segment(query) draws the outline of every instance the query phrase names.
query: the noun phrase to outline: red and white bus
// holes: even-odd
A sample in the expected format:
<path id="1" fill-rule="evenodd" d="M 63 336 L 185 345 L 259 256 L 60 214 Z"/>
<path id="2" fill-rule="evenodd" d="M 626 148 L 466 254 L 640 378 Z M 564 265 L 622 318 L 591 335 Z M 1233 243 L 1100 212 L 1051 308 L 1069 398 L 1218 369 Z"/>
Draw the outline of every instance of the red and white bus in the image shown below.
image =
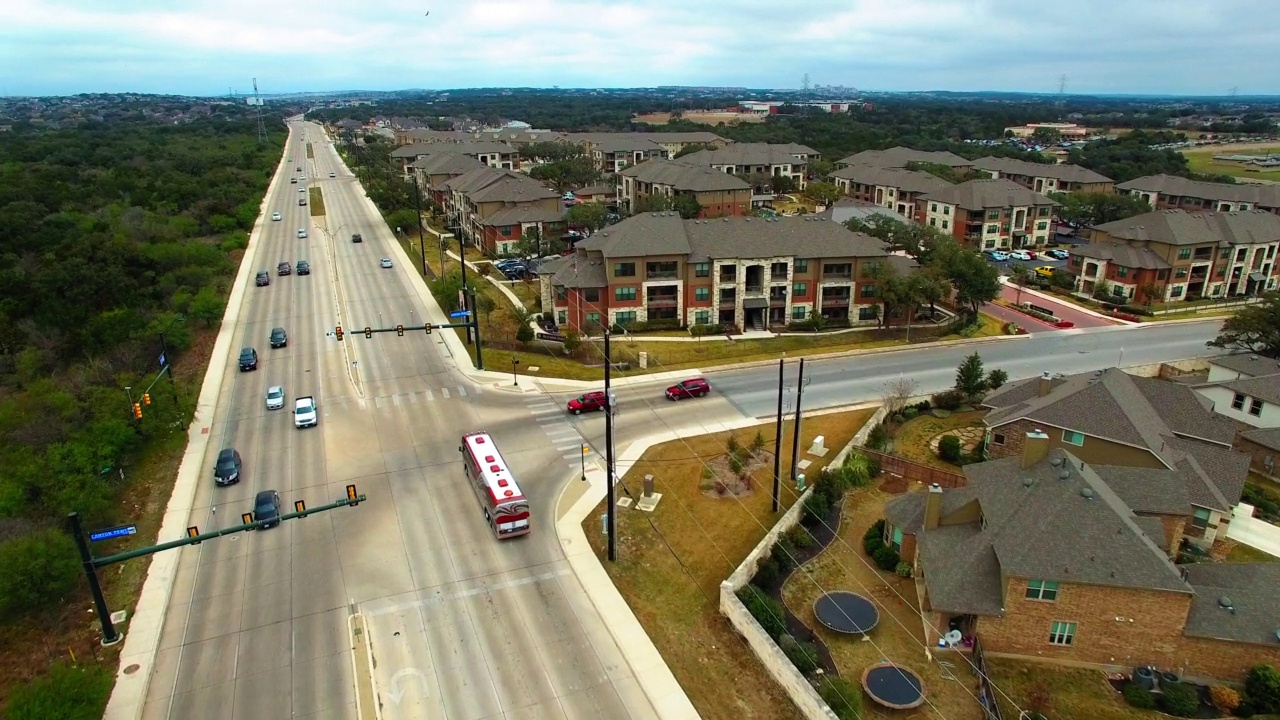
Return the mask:
<path id="1" fill-rule="evenodd" d="M 528 534 L 531 529 L 528 502 L 521 491 L 490 435 L 486 432 L 475 432 L 462 435 L 462 444 L 459 448 L 463 456 L 464 472 L 484 511 L 485 518 L 499 539 Z"/>

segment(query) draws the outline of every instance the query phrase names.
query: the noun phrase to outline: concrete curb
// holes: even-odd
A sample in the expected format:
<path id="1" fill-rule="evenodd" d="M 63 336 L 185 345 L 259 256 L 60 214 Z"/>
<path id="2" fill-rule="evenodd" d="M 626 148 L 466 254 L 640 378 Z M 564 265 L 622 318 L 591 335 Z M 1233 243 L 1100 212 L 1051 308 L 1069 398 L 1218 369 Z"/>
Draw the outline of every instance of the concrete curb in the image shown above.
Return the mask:
<path id="1" fill-rule="evenodd" d="M 188 429 L 188 442 L 156 542 L 166 542 L 184 537 L 202 470 L 206 468 L 206 456 L 212 433 L 207 425 L 216 409 L 245 292 L 250 285 L 249 275 L 254 272 L 254 262 L 261 238 L 269 201 L 287 172 L 283 154 L 288 148 L 287 140 L 277 171 L 263 198 L 258 219 L 253 229 L 227 302 L 220 328 L 201 387 L 195 412 Z M 120 656 L 120 666 L 103 720 L 137 720 L 143 713 L 166 615 L 172 593 L 181 553 L 169 551 L 154 554 L 136 606 L 128 625 L 128 630 Z"/>
<path id="2" fill-rule="evenodd" d="M 1030 288 L 1020 287 L 1005 277 L 1001 277 L 1001 282 L 1004 286 L 1020 289 L 1022 293 L 1031 295 L 1035 297 L 1062 305 L 1085 314 L 1117 324 L 1132 326 L 1142 324 L 1128 321 L 1098 312 L 1086 307 L 1062 298 L 1057 297 Z"/>

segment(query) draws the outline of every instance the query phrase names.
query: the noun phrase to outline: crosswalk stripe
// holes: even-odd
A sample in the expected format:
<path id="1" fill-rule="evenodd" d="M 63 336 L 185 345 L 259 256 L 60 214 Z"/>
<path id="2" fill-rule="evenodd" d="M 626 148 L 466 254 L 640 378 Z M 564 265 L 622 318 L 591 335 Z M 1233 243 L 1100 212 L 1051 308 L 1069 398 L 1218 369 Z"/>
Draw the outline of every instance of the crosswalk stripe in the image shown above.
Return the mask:
<path id="1" fill-rule="evenodd" d="M 392 396 L 393 402 L 396 406 L 400 406 L 401 404 L 401 395 L 397 394 L 397 395 Z"/>
<path id="2" fill-rule="evenodd" d="M 425 390 L 426 395 L 426 399 L 429 403 L 434 401 L 434 395 L 431 389 L 429 388 Z"/>
<path id="3" fill-rule="evenodd" d="M 575 445 L 569 445 L 557 446 L 556 449 L 563 452 L 573 449 L 581 449 L 581 445 Z"/>
<path id="4" fill-rule="evenodd" d="M 375 406 L 380 409 L 384 406 L 383 397 L 376 397 L 375 400 Z"/>
<path id="5" fill-rule="evenodd" d="M 548 408 L 537 409 L 531 408 L 531 412 L 535 415 L 543 415 L 558 412 L 560 408 L 552 407 L 546 407 Z"/>
<path id="6" fill-rule="evenodd" d="M 456 386 L 460 397 L 464 397 L 468 395 L 464 386 Z"/>
<path id="7" fill-rule="evenodd" d="M 418 400 L 418 395 L 415 391 L 414 393 L 409 393 L 408 396 L 409 402 L 412 404 L 416 404 Z"/>
<path id="8" fill-rule="evenodd" d="M 483 391 L 482 386 L 478 385 L 474 385 L 473 387 L 475 395 L 479 395 L 483 394 Z"/>
<path id="9" fill-rule="evenodd" d="M 581 453 L 576 452 L 574 453 L 566 453 L 561 456 L 565 459 L 571 459 L 578 460 Z"/>
<path id="10" fill-rule="evenodd" d="M 449 399 L 451 396 L 448 388 L 440 388 L 443 399 Z"/>

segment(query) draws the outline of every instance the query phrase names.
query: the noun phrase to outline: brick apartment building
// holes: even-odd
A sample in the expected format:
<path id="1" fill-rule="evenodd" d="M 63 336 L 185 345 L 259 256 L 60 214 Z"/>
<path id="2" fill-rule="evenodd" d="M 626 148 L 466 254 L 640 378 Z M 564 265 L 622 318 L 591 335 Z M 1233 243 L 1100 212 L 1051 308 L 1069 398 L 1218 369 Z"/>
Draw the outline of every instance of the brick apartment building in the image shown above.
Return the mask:
<path id="1" fill-rule="evenodd" d="M 740 178 L 705 166 L 671 160 L 655 159 L 625 169 L 617 174 L 619 205 L 628 212 L 636 212 L 649 198 L 662 197 L 673 199 L 683 196 L 693 197 L 702 208 L 701 218 L 747 215 L 751 209 L 752 189 L 750 184 Z"/>
<path id="2" fill-rule="evenodd" d="M 948 166 L 960 172 L 974 169 L 974 162 L 947 151 L 924 151 L 898 146 L 885 150 L 868 150 L 843 158 L 835 163 L 837 168 L 842 168 L 860 165 L 867 165 L 888 168 L 906 168 L 909 163 L 924 163 Z"/>
<path id="3" fill-rule="evenodd" d="M 1035 248 L 1046 245 L 1052 233 L 1052 214 L 1056 203 L 1045 195 L 1027 189 L 1008 179 L 978 179 L 920 194 L 916 200 L 916 217 L 976 250 Z"/>
<path id="4" fill-rule="evenodd" d="M 410 164 L 410 170 L 417 174 L 420 189 L 434 201 L 443 207 L 445 200 L 444 185 L 452 179 L 486 166 L 470 156 L 447 153 L 438 153 L 419 158 Z"/>
<path id="5" fill-rule="evenodd" d="M 411 163 L 433 154 L 445 153 L 468 156 L 482 164 L 497 169 L 516 170 L 520 168 L 519 156 L 513 147 L 504 143 L 485 142 L 457 143 L 439 142 L 435 143 L 421 143 L 399 147 L 391 152 L 392 159 L 401 161 L 403 171 L 407 176 Z"/>
<path id="6" fill-rule="evenodd" d="M 1007 179 L 1036 192 L 1046 194 L 1052 192 L 1115 193 L 1115 184 L 1113 180 L 1087 168 L 1070 164 L 1049 163 L 1045 164 L 1029 162 L 1012 158 L 1000 158 L 988 156 L 973 161 L 974 167 L 996 179 Z"/>
<path id="7" fill-rule="evenodd" d="M 665 159 L 672 158 L 687 146 L 696 145 L 716 149 L 723 148 L 733 142 L 710 132 L 681 132 L 677 133 L 656 132 L 652 133 L 565 133 L 561 141 L 580 144 L 595 161 L 602 172 L 613 173 L 651 159 Z"/>
<path id="8" fill-rule="evenodd" d="M 683 220 L 674 212 L 637 214 L 576 244 L 575 252 L 546 266 L 541 276 L 543 308 L 553 310 L 558 325 L 595 333 L 607 326 L 637 322 L 668 321 L 674 326 L 723 324 L 745 329 L 778 326 L 820 315 L 835 323 L 875 324 L 879 307 L 875 285 L 868 277 L 879 263 L 891 263 L 905 271 L 911 266 L 907 258 L 889 255 L 879 240 L 816 217 L 776 218 L 725 217 L 719 219 Z"/>
<path id="9" fill-rule="evenodd" d="M 1280 216 L 1280 185 L 1264 185 L 1248 183 L 1231 184 L 1196 181 L 1180 177 L 1161 174 L 1141 177 L 1116 185 L 1119 194 L 1140 196 L 1154 209 L 1181 209 L 1189 211 L 1208 210 L 1221 212 L 1244 211 L 1260 209 Z"/>
<path id="10" fill-rule="evenodd" d="M 1073 247 L 1066 270 L 1076 277 L 1076 290 L 1092 294 L 1098 282 L 1107 281 L 1115 295 L 1134 303 L 1146 302 L 1149 290 L 1155 293 L 1151 299 L 1162 302 L 1251 295 L 1277 287 L 1276 251 L 1280 244 L 1280 217 L 1262 210 L 1226 212 L 1171 210 L 1160 210 L 1088 228 L 1085 232 L 1091 244 Z"/>
<path id="11" fill-rule="evenodd" d="M 702 150 L 685 156 L 679 159 L 687 163 L 708 166 L 723 172 L 745 178 L 760 176 L 767 177 L 780 176 L 790 178 L 798 189 L 803 189 L 807 184 L 809 162 L 821 159 L 820 152 L 806 146 L 793 143 L 780 144 L 760 143 L 735 143 L 719 149 Z"/>
<path id="12" fill-rule="evenodd" d="M 952 184 L 929 173 L 896 168 L 888 168 L 872 165 L 848 165 L 831 173 L 831 180 L 848 195 L 858 200 L 866 201 L 891 210 L 904 218 L 917 219 L 917 202 L 925 193 L 942 191 Z"/>
<path id="13" fill-rule="evenodd" d="M 488 254 L 505 254 L 512 251 L 514 245 L 528 229 L 536 227 L 544 236 L 561 236 L 567 229 L 562 208 L 561 195 L 523 174 L 509 170 L 496 170 L 489 167 L 481 167 L 446 181 L 441 188 L 444 209 L 449 223 L 466 243 L 477 246 Z"/>

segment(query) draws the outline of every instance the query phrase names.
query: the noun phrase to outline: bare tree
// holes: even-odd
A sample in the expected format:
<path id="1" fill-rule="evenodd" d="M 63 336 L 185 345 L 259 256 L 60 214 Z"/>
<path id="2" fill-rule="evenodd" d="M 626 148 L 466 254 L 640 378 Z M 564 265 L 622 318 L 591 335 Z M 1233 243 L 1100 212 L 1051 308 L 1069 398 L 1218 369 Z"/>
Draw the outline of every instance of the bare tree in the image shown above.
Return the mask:
<path id="1" fill-rule="evenodd" d="M 915 380 L 901 376 L 897 379 L 887 382 L 884 386 L 882 392 L 882 398 L 888 417 L 899 413 L 905 409 L 909 400 L 918 392 L 918 384 Z"/>

